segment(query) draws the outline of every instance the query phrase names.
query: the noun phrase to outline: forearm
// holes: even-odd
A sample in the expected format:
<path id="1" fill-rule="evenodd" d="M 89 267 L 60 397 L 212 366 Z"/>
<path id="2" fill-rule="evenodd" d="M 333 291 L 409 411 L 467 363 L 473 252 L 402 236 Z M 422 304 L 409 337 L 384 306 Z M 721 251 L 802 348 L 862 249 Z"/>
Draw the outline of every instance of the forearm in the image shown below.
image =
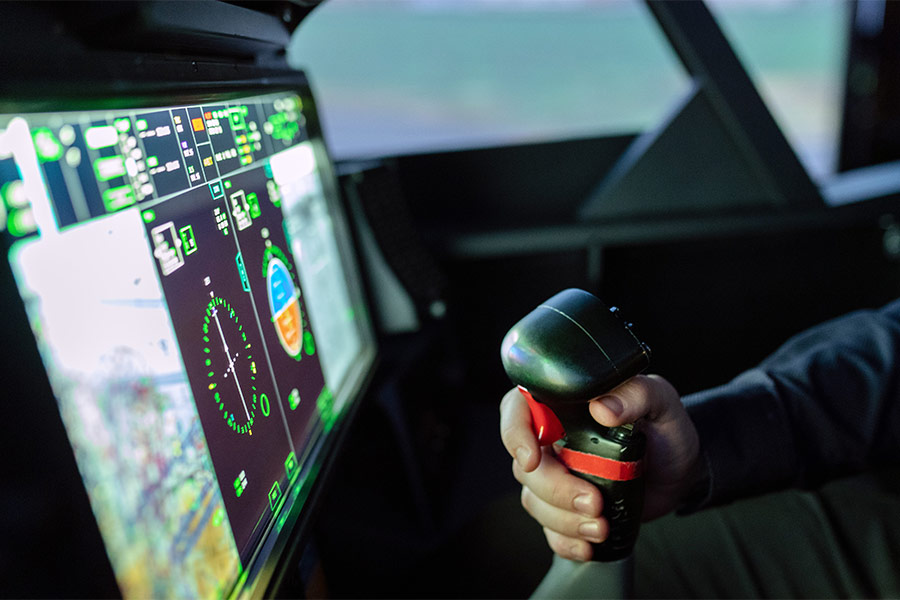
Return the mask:
<path id="1" fill-rule="evenodd" d="M 862 311 L 817 327 L 795 337 L 758 366 L 725 385 L 683 399 L 699 433 L 704 470 L 708 468 L 708 487 L 695 490 L 687 510 L 797 485 L 813 485 L 842 474 L 857 471 L 874 464 L 897 461 L 900 454 L 900 379 L 895 371 L 900 363 L 900 301 L 877 311 Z"/>

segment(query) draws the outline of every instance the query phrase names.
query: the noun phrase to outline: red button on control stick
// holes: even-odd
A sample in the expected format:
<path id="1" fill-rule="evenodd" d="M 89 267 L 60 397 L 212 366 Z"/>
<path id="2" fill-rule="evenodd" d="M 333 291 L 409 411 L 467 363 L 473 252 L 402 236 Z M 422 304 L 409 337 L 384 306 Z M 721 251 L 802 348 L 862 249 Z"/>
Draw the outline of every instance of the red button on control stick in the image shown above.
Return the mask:
<path id="1" fill-rule="evenodd" d="M 562 438 L 565 434 L 564 428 L 553 411 L 543 404 L 534 399 L 530 393 L 522 386 L 517 386 L 519 390 L 526 399 L 530 409 L 532 417 L 532 427 L 540 445 L 544 446 L 552 444 Z"/>

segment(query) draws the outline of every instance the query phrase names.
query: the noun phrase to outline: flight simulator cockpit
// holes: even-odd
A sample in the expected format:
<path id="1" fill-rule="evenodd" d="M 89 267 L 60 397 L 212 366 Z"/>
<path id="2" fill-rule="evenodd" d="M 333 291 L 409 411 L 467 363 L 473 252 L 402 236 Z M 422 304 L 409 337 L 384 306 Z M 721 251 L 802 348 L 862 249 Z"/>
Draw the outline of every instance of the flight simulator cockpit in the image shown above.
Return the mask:
<path id="1" fill-rule="evenodd" d="M 879 0 L 822 3 L 765 1 L 765 19 L 754 2 L 559 2 L 555 0 L 339 2 L 313 0 L 0 2 L 0 392 L 5 410 L 0 475 L 0 596 L 182 598 L 329 597 L 526 597 L 555 560 L 540 527 L 526 514 L 497 425 L 497 405 L 515 382 L 535 400 L 571 413 L 570 440 L 587 415 L 546 354 L 529 353 L 528 340 L 549 344 L 589 385 L 599 382 L 596 348 L 610 362 L 616 384 L 651 365 L 684 396 L 727 383 L 802 329 L 858 308 L 882 306 L 900 291 L 900 169 L 895 87 L 900 9 Z M 623 556 L 636 544 L 637 573 L 655 573 L 637 533 L 644 460 L 641 424 L 626 423 L 590 462 L 623 492 L 617 515 L 630 524 Z M 808 124 L 823 114 L 833 116 L 831 147 L 816 133 L 813 155 L 834 166 L 810 169 L 744 50 L 756 44 Z M 619 129 L 600 130 L 586 120 L 565 121 L 568 105 L 581 115 L 652 103 L 666 109 Z M 626 358 L 614 361 L 593 336 L 597 299 L 565 288 L 581 288 L 622 309 L 623 321 L 600 310 Z M 820 73 L 821 29 L 847 36 L 845 71 Z M 668 72 L 628 86 L 639 61 L 664 55 Z M 718 561 L 693 573 L 727 596 L 730 575 L 716 579 Z M 727 17 L 745 10 L 753 35 L 735 37 Z M 331 145 L 334 136 L 359 130 L 371 136 L 362 144 Z M 831 104 L 810 101 L 824 78 L 835 85 Z M 524 318 L 534 308 L 573 331 Z M 514 82 L 504 97 L 489 97 L 495 79 Z M 545 108 L 550 122 L 514 132 L 515 119 L 539 122 Z M 576 365 L 571 340 L 591 351 Z M 321 27 L 299 45 L 300 24 Z M 394 89 L 385 84 L 391 67 L 403 73 Z M 579 438 L 587 450 L 604 440 L 586 433 Z M 463 81 L 452 95 L 440 85 L 456 76 Z M 328 75 L 359 75 L 359 88 Z M 667 555 L 690 560 L 690 543 Z"/>

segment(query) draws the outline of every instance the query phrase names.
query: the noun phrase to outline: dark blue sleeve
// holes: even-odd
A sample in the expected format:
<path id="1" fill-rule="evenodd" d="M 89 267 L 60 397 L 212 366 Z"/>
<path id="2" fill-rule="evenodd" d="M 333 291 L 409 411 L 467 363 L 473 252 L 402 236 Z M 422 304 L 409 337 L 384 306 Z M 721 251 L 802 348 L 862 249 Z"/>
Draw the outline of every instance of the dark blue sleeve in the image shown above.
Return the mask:
<path id="1" fill-rule="evenodd" d="M 879 310 L 860 311 L 823 324 L 794 337 L 755 368 L 739 376 L 727 384 L 683 399 L 699 434 L 710 477 L 707 495 L 690 509 L 793 486 L 813 486 L 839 476 L 886 464 L 900 464 L 900 299 Z"/>

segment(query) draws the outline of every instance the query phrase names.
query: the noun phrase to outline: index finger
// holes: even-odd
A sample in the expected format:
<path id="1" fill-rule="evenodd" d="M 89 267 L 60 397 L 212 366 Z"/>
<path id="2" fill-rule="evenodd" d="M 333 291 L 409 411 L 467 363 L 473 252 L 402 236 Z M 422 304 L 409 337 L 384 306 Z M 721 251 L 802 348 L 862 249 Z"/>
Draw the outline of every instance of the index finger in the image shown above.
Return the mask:
<path id="1" fill-rule="evenodd" d="M 531 414 L 526 400 L 516 387 L 506 393 L 500 405 L 500 426 L 501 440 L 507 450 L 525 472 L 530 472 L 536 469 L 540 463 L 541 454 L 537 439 L 533 432 Z"/>

